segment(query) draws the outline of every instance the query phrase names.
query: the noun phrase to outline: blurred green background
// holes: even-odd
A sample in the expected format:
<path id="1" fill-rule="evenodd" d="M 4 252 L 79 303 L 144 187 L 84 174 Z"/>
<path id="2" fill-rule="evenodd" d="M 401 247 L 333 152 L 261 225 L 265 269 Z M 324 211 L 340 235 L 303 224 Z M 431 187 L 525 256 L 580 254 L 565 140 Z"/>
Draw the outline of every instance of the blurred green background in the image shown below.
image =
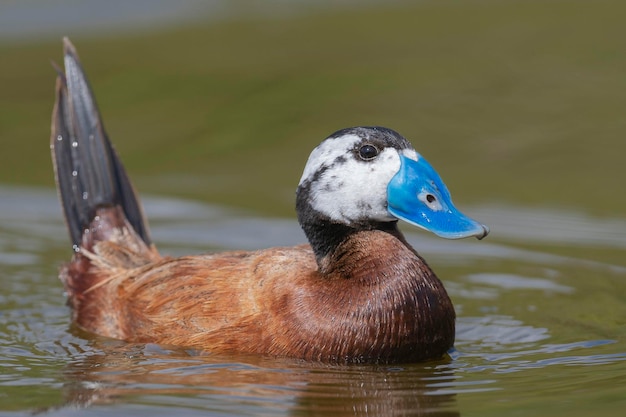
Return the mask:
<path id="1" fill-rule="evenodd" d="M 258 210 L 266 214 L 292 216 L 295 189 L 309 151 L 334 130 L 353 125 L 383 125 L 400 131 L 440 172 L 458 203 L 502 202 L 506 204 L 577 208 L 595 215 L 623 214 L 626 204 L 623 181 L 626 126 L 626 2 L 616 0 L 582 1 L 526 1 L 436 0 L 371 4 L 366 7 L 315 7 L 305 2 L 288 13 L 245 12 L 253 2 L 233 2 L 228 19 L 194 18 L 154 30 L 98 32 L 68 30 L 90 78 L 109 133 L 138 189 L 144 193 L 170 194 Z M 6 39 L 0 43 L 0 183 L 53 186 L 48 140 L 55 73 L 49 61 L 62 62 L 61 36 L 56 34 L 23 40 Z"/>

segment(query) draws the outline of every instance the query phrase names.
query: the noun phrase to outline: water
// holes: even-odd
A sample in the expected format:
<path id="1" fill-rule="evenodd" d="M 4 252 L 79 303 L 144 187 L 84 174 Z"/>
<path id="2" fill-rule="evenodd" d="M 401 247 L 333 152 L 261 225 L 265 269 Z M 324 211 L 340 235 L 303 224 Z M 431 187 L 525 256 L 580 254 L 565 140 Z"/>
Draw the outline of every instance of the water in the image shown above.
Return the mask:
<path id="1" fill-rule="evenodd" d="M 268 0 L 258 4 L 253 2 L 221 0 L 179 0 L 175 3 L 162 0 L 146 0 L 129 2 L 122 0 L 111 0 L 105 3 L 95 0 L 84 0 L 79 2 L 71 0 L 21 0 L 0 2 L 0 41 L 10 40 L 13 44 L 41 39 L 71 35 L 93 36 L 94 35 L 105 36 L 136 33 L 140 31 L 150 32 L 157 28 L 161 28 L 200 22 L 204 24 L 208 21 L 212 22 L 244 17 L 259 16 L 270 17 L 296 15 L 327 8 L 338 9 L 349 9 L 370 7 L 382 1 L 374 0 L 355 2 L 351 0 L 297 0 L 293 1 L 277 0 Z"/>
<path id="2" fill-rule="evenodd" d="M 626 390 L 622 383 L 626 370 L 626 350 L 624 320 L 626 316 L 626 264 L 564 255 L 569 247 L 575 251 L 583 235 L 586 244 L 611 250 L 624 248 L 624 223 L 618 219 L 598 219 L 574 212 L 559 212 L 561 221 L 576 220 L 563 228 L 553 221 L 554 211 L 493 206 L 471 207 L 467 212 L 479 218 L 490 217 L 493 233 L 488 241 L 447 241 L 407 228 L 408 239 L 429 261 L 449 290 L 459 314 L 456 345 L 447 361 L 388 366 L 330 366 L 293 360 L 237 355 L 202 355 L 176 347 L 125 343 L 84 333 L 72 326 L 55 268 L 71 254 L 54 190 L 4 186 L 0 188 L 0 361 L 0 410 L 11 416 L 37 411 L 55 415 L 251 415 L 514 415 L 519 410 L 536 415 L 584 415 L 589 412 L 618 416 L 626 402 Z M 174 198 L 147 196 L 144 200 L 155 240 L 164 253 L 177 254 L 236 248 L 254 249 L 272 245 L 301 243 L 305 237 L 292 219 L 264 218 L 242 211 Z M 538 233 L 514 224 L 526 215 L 534 218 Z"/>

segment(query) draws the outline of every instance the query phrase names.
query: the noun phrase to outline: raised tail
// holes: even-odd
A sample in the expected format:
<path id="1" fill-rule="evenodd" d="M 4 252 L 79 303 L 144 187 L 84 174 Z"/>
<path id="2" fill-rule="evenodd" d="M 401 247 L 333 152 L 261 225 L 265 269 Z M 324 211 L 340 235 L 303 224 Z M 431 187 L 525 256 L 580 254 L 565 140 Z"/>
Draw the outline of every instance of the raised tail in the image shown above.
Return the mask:
<path id="1" fill-rule="evenodd" d="M 58 190 L 71 240 L 76 252 L 81 245 L 83 235 L 93 221 L 97 211 L 102 208 L 111 207 L 120 207 L 128 223 L 147 246 L 151 245 L 148 226 L 135 192 L 121 163 L 107 136 L 91 89 L 78 57 L 76 50 L 68 38 L 64 38 L 64 55 L 65 75 L 60 68 L 56 84 L 56 100 L 52 117 L 51 140 L 51 149 Z"/>

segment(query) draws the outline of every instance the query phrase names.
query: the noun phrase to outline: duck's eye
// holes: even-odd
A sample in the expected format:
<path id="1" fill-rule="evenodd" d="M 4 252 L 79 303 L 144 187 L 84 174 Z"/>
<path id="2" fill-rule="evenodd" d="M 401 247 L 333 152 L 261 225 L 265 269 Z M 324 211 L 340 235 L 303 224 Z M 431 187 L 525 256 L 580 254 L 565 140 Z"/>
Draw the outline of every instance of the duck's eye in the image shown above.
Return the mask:
<path id="1" fill-rule="evenodd" d="M 370 160 L 374 158 L 378 155 L 379 151 L 375 146 L 368 144 L 367 144 L 360 147 L 359 152 L 359 156 L 364 160 Z"/>

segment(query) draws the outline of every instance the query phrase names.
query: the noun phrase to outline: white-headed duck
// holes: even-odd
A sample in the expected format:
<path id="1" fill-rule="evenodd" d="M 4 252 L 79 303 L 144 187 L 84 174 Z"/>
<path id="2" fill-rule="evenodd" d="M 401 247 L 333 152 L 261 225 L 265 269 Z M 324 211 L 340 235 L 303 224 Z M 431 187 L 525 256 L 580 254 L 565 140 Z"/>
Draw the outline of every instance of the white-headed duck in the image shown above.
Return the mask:
<path id="1" fill-rule="evenodd" d="M 382 127 L 354 127 L 335 132 L 312 151 L 296 191 L 297 216 L 310 244 L 253 251 L 239 251 L 174 258 L 160 255 L 151 240 L 141 206 L 120 161 L 107 136 L 91 90 L 72 43 L 64 39 L 65 74 L 59 69 L 52 121 L 51 147 L 59 193 L 74 250 L 73 258 L 61 270 L 60 277 L 66 289 L 74 320 L 84 330 L 117 339 L 184 346 L 206 351 L 255 353 L 331 362 L 408 362 L 441 358 L 453 346 L 455 335 L 455 310 L 441 282 L 397 228 L 398 218 L 446 238 L 485 237 L 489 229 L 464 215 L 453 206 L 447 188 L 431 165 L 398 132 Z"/>

